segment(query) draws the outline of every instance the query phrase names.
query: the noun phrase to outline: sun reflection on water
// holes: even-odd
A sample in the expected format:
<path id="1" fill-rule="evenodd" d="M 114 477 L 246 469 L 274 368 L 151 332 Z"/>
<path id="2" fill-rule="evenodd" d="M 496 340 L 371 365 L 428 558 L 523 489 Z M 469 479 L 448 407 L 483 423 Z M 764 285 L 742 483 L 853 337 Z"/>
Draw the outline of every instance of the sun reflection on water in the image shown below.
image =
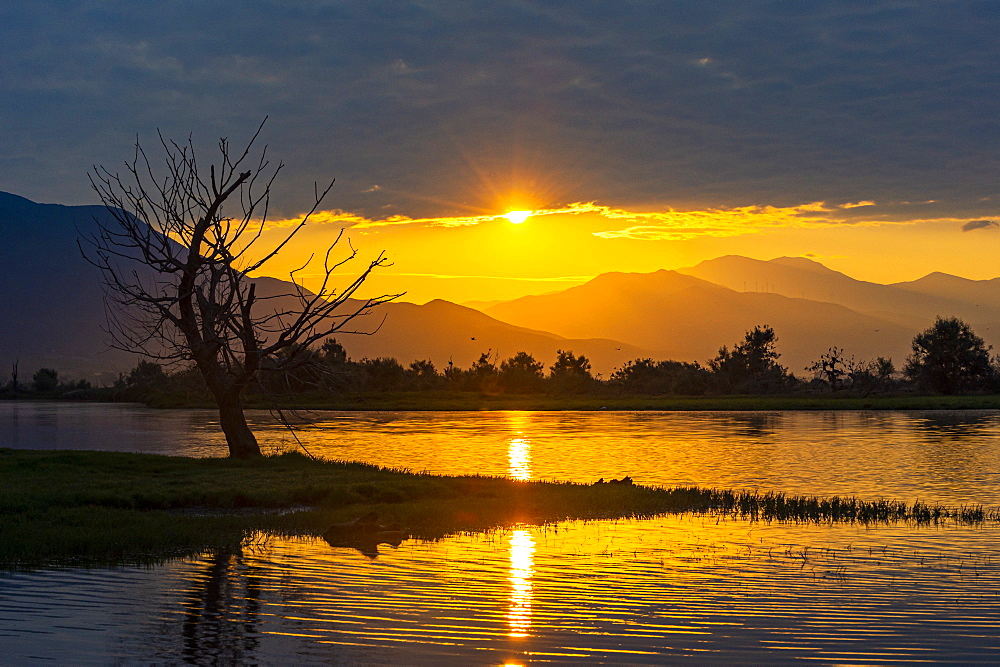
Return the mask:
<path id="1" fill-rule="evenodd" d="M 527 637 L 531 628 L 531 610 L 533 598 L 532 577 L 534 573 L 533 565 L 535 546 L 531 533 L 526 530 L 515 530 L 510 535 L 509 544 L 510 550 L 509 554 L 510 566 L 509 574 L 510 594 L 507 616 L 510 637 Z"/>
<path id="2" fill-rule="evenodd" d="M 518 480 L 530 480 L 532 476 L 531 465 L 531 458 L 530 441 L 525 438 L 511 438 L 509 445 L 508 455 L 509 461 L 509 476 Z"/>
<path id="3" fill-rule="evenodd" d="M 529 419 L 529 413 L 514 411 L 509 414 L 510 428 L 514 437 L 510 438 L 508 448 L 508 475 L 514 479 L 526 481 L 532 478 L 531 440 L 524 435 Z"/>

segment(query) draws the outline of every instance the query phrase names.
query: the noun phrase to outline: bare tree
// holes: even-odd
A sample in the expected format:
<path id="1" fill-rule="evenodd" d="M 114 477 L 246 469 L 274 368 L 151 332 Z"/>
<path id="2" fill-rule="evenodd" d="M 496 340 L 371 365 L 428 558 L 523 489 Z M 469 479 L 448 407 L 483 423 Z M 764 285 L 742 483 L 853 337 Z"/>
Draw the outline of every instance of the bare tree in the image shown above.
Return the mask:
<path id="1" fill-rule="evenodd" d="M 301 363 L 302 350 L 335 332 L 345 333 L 351 320 L 400 295 L 354 300 L 353 296 L 373 270 L 388 263 L 382 253 L 339 292 L 332 285 L 335 272 L 358 255 L 354 247 L 340 248 L 343 230 L 322 257 L 291 272 L 286 291 L 259 295 L 251 275 L 260 270 L 301 230 L 332 187 L 314 189 L 314 202 L 305 217 L 265 249 L 262 241 L 272 186 L 283 165 L 270 166 L 266 146 L 256 149 L 263 123 L 243 149 L 233 150 L 226 138 L 219 140 L 219 155 L 206 174 L 200 169 L 191 138 L 180 144 L 158 135 L 165 162 L 155 168 L 137 139 L 134 158 L 126 163 L 124 176 L 96 165 L 89 179 L 110 215 L 98 222 L 97 230 L 81 239 L 81 252 L 103 275 L 111 346 L 171 362 L 194 361 L 216 403 L 231 457 L 254 457 L 262 454 L 243 412 L 243 393 L 254 384 L 265 360 L 269 368 L 280 371 Z M 319 290 L 307 291 L 298 276 L 315 261 L 323 264 Z"/>

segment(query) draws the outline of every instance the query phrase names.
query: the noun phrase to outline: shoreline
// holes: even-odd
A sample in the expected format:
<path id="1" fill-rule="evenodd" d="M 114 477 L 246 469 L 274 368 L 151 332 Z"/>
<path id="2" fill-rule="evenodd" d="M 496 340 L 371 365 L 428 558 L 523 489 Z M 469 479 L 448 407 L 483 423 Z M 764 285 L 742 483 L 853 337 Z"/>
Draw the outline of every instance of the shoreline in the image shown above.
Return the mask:
<path id="1" fill-rule="evenodd" d="M 501 477 L 433 475 L 386 468 L 371 464 L 315 460 L 296 453 L 250 460 L 184 457 L 97 451 L 0 449 L 0 553 L 0 570 L 63 566 L 107 566 L 153 564 L 210 551 L 235 553 L 262 534 L 323 537 L 331 546 L 378 552 L 368 534 L 347 539 L 329 533 L 332 526 L 354 523 L 373 512 L 392 544 L 408 538 L 435 540 L 452 534 L 489 531 L 527 524 L 545 524 L 574 519 L 642 518 L 672 513 L 710 514 L 728 518 L 763 521 L 937 524 L 946 520 L 968 525 L 1000 522 L 1000 511 L 973 507 L 953 508 L 854 498 L 787 496 L 778 492 L 640 486 L 625 480 L 592 483 L 521 481 Z"/>
<path id="2" fill-rule="evenodd" d="M 974 410 L 1000 410 L 1000 394 L 935 395 L 931 394 L 891 394 L 862 397 L 845 392 L 841 394 L 711 395 L 703 396 L 649 395 L 608 395 L 498 394 L 440 391 L 416 392 L 407 391 L 389 392 L 372 391 L 339 394 L 321 393 L 306 393 L 268 398 L 253 394 L 244 398 L 244 409 L 367 411 L 457 412 L 466 411 L 610 411 L 627 412 L 656 411 L 839 411 Z M 0 397 L 1 402 L 42 401 L 74 403 L 139 403 L 156 409 L 216 409 L 215 403 L 206 397 L 176 395 L 159 392 L 115 392 L 108 388 L 83 392 L 73 392 L 72 396 L 35 396 L 25 395 Z"/>
<path id="3" fill-rule="evenodd" d="M 429 412 L 509 410 L 526 411 L 758 411 L 930 410 L 1000 410 L 1000 395 L 895 395 L 862 397 L 846 395 L 802 396 L 798 395 L 750 396 L 600 396 L 584 395 L 576 396 L 487 394 L 460 392 L 369 392 L 347 395 L 305 395 L 285 397 L 271 403 L 251 396 L 244 404 L 249 409 L 325 410 L 346 411 L 425 411 Z M 159 408 L 215 408 L 214 404 L 208 401 L 180 402 L 165 396 L 152 396 L 146 405 Z"/>

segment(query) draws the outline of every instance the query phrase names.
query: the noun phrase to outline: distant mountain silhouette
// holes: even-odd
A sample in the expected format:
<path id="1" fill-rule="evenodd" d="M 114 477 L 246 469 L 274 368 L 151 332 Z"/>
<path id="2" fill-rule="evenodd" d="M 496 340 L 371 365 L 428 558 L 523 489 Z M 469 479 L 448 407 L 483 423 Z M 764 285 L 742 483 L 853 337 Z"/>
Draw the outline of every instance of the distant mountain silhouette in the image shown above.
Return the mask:
<path id="1" fill-rule="evenodd" d="M 498 319 L 523 326 L 531 326 L 573 337 L 600 336 L 624 340 L 653 349 L 674 350 L 673 345 L 651 330 L 647 318 L 658 318 L 660 308 L 672 303 L 693 303 L 710 299 L 710 294 L 730 291 L 711 283 L 672 271 L 661 270 L 647 274 L 613 272 L 600 275 L 585 283 L 557 293 L 527 296 L 485 308 L 484 312 Z M 680 333 L 690 326 L 699 326 L 690 321 L 678 321 L 674 323 Z M 715 313 L 706 313 L 713 323 L 719 321 Z"/>
<path id="2" fill-rule="evenodd" d="M 16 195 L 0 192 L 0 306 L 5 316 L 0 321 L 0 378 L 8 374 L 15 360 L 19 360 L 20 380 L 26 382 L 39 367 L 53 367 L 65 378 L 108 382 L 140 361 L 137 355 L 109 349 L 104 331 L 105 311 L 99 271 L 84 260 L 77 245 L 78 236 L 96 229 L 95 219 L 107 220 L 107 213 L 102 206 L 67 206 L 36 203 Z M 523 349 L 548 366 L 554 361 L 557 349 L 570 349 L 591 359 L 596 372 L 608 373 L 629 359 L 657 354 L 613 340 L 568 340 L 556 335 L 499 322 L 475 310 L 438 300 L 422 306 L 406 303 L 391 303 L 356 321 L 355 329 L 376 333 L 370 336 L 345 334 L 337 336 L 352 358 L 393 356 L 405 365 L 416 359 L 431 358 L 440 369 L 450 360 L 465 368 L 490 348 L 503 359 Z M 291 284 L 274 278 L 256 277 L 258 296 L 277 296 L 291 293 Z M 286 308 L 292 301 L 279 298 L 263 301 L 261 308 Z M 360 301 L 345 305 L 358 307 Z"/>
<path id="3" fill-rule="evenodd" d="M 394 356 L 405 365 L 416 359 L 432 359 L 439 371 L 451 360 L 458 366 L 467 368 L 484 352 L 491 350 L 501 361 L 521 351 L 527 351 L 548 367 L 555 361 L 557 350 L 562 349 L 586 356 L 591 362 L 595 373 L 608 374 L 629 360 L 641 357 L 661 357 L 660 353 L 618 341 L 599 337 L 566 338 L 540 330 L 511 325 L 472 309 L 442 300 L 434 300 L 422 306 L 404 302 L 385 304 L 368 317 L 357 320 L 358 328 L 375 327 L 385 318 L 376 335 L 338 336 L 350 356 L 356 360 L 363 357 Z"/>
<path id="4" fill-rule="evenodd" d="M 912 282 L 883 285 L 857 280 L 805 258 L 782 258 L 766 261 L 728 255 L 686 269 L 648 273 L 607 273 L 564 291 L 484 305 L 482 311 L 440 300 L 425 304 L 391 303 L 356 321 L 355 328 L 373 335 L 337 335 L 352 358 L 392 356 L 404 364 L 429 357 L 441 369 L 450 360 L 465 368 L 488 349 L 502 359 L 524 350 L 549 366 L 560 347 L 591 358 L 595 372 L 608 373 L 628 360 L 640 357 L 704 361 L 714 356 L 720 346 L 738 342 L 746 330 L 761 323 L 773 326 L 778 334 L 782 362 L 796 373 L 834 344 L 861 359 L 888 354 L 901 366 L 914 334 L 930 326 L 935 315 L 963 317 L 990 343 L 996 344 L 1000 328 L 1000 279 L 973 281 L 936 272 Z M 0 322 L 0 375 L 6 375 L 15 359 L 20 359 L 20 376 L 26 382 L 38 367 L 49 366 L 72 378 L 107 379 L 136 365 L 138 356 L 108 349 L 102 327 L 105 319 L 99 272 L 81 257 L 75 239 L 107 215 L 103 207 L 38 204 L 12 194 L 0 193 L 0 306 L 5 317 Z M 259 296 L 289 294 L 292 286 L 276 278 L 256 278 Z M 261 306 L 281 308 L 280 298 Z"/>
<path id="5" fill-rule="evenodd" d="M 352 359 L 394 357 L 406 366 L 414 360 L 431 359 L 440 372 L 450 360 L 459 367 L 468 368 L 483 353 L 491 350 L 501 361 L 521 351 L 527 351 L 548 367 L 555 361 L 557 350 L 564 349 L 588 357 L 595 371 L 606 375 L 629 360 L 639 357 L 656 356 L 660 353 L 618 341 L 593 337 L 585 339 L 567 338 L 543 331 L 508 324 L 468 307 L 438 299 L 423 305 L 401 302 L 387 303 L 352 321 L 346 328 L 359 334 L 339 333 L 334 335 Z M 290 283 L 273 278 L 255 278 L 258 296 L 274 297 L 289 293 Z M 362 301 L 350 300 L 344 304 L 344 312 L 356 310 L 362 305 Z M 275 299 L 268 301 L 269 307 L 289 307 L 290 301 Z"/>
<path id="6" fill-rule="evenodd" d="M 517 299 L 487 308 L 485 312 L 506 322 L 523 325 L 529 322 L 540 328 L 573 337 L 596 336 L 622 340 L 641 347 L 669 350 L 672 359 L 704 361 L 714 356 L 721 345 L 730 345 L 742 339 L 744 332 L 758 324 L 772 325 L 778 334 L 781 362 L 797 373 L 834 344 L 861 359 L 881 355 L 891 356 L 901 365 L 916 330 L 873 315 L 863 314 L 838 304 L 767 293 L 743 293 L 679 272 L 663 270 L 646 274 L 609 273 L 558 294 Z M 822 276 L 821 264 L 813 271 Z"/>
<path id="7" fill-rule="evenodd" d="M 40 367 L 53 367 L 63 375 L 98 380 L 101 372 L 124 370 L 138 362 L 135 356 L 106 348 L 101 327 L 106 323 L 99 272 L 82 258 L 76 241 L 79 233 L 94 229 L 96 219 L 106 219 L 107 213 L 102 206 L 68 206 L 35 203 L 16 195 L 0 192 L 0 313 L 0 377 L 8 374 L 13 363 L 19 359 L 19 381 L 30 381 L 31 375 Z"/>
<path id="8" fill-rule="evenodd" d="M 482 311 L 487 308 L 507 301 L 503 299 L 495 299 L 486 301 L 478 300 L 464 301 L 458 304 L 460 305 L 477 310 Z"/>
<path id="9" fill-rule="evenodd" d="M 916 332 L 927 328 L 937 316 L 957 316 L 969 322 L 977 333 L 995 345 L 1000 339 L 1000 279 L 975 281 L 936 272 L 915 281 L 884 285 L 854 279 L 806 258 L 785 257 L 764 261 L 736 256 L 726 256 L 703 262 L 680 272 L 724 285 L 738 291 L 760 291 L 840 304 L 853 310 L 893 322 Z"/>
<path id="10" fill-rule="evenodd" d="M 961 304 L 965 307 L 984 308 L 1000 312 L 1000 277 L 988 280 L 972 280 L 938 272 L 934 272 L 914 281 L 895 283 L 890 286 L 921 294 L 950 300 Z"/>
<path id="11" fill-rule="evenodd" d="M 786 296 L 840 304 L 855 311 L 880 317 L 911 328 L 929 326 L 937 315 L 969 315 L 962 311 L 962 305 L 946 295 L 903 289 L 897 286 L 880 284 L 857 280 L 809 259 L 784 257 L 766 261 L 737 256 L 723 256 L 679 271 L 741 292 L 774 293 Z"/>

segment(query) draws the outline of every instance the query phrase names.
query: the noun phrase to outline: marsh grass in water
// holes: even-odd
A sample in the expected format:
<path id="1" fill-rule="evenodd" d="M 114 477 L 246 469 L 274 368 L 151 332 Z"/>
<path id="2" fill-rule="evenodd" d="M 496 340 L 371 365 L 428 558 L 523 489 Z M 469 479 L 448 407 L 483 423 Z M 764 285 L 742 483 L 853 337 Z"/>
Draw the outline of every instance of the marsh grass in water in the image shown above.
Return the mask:
<path id="1" fill-rule="evenodd" d="M 359 463 L 315 461 L 294 453 L 254 460 L 173 457 L 144 454 L 83 451 L 40 451 L 0 449 L 0 567 L 30 567 L 53 563 L 68 564 L 150 563 L 209 550 L 235 550 L 259 532 L 286 535 L 320 535 L 331 524 L 348 521 L 373 510 L 385 524 L 399 523 L 415 538 L 437 539 L 449 534 L 527 523 L 548 523 L 567 519 L 642 517 L 668 513 L 709 513 L 758 521 L 963 523 L 972 525 L 1000 521 L 999 513 L 978 507 L 950 508 L 876 500 L 786 496 L 780 493 L 689 488 L 658 488 L 622 483 L 587 484 L 556 482 L 527 482 L 484 476 L 435 476 Z"/>

